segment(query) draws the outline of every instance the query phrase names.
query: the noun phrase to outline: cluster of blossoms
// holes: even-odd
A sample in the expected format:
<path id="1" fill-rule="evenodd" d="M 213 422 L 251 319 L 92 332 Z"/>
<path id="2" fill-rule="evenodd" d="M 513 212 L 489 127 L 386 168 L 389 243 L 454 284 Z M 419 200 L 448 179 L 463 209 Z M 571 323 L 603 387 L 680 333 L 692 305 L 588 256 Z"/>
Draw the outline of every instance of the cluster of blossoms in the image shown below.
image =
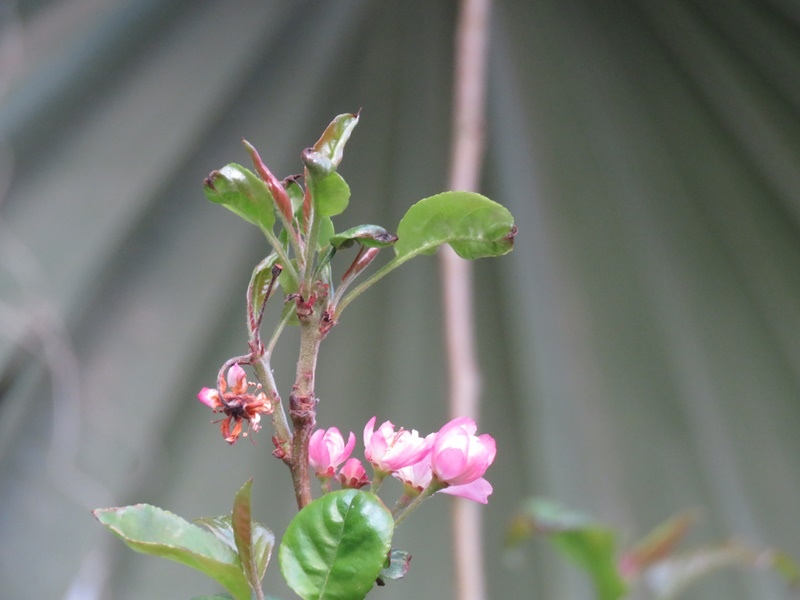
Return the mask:
<path id="1" fill-rule="evenodd" d="M 233 364 L 228 371 L 227 379 L 221 378 L 218 384 L 218 389 L 203 387 L 198 394 L 198 399 L 211 408 L 216 413 L 221 413 L 225 415 L 221 422 L 220 429 L 224 438 L 229 444 L 233 444 L 240 435 L 247 436 L 247 432 L 242 433 L 243 422 L 247 422 L 248 428 L 255 432 L 260 429 L 261 413 L 269 414 L 273 412 L 273 406 L 259 384 L 247 381 L 246 372 L 237 364 Z M 255 393 L 249 392 L 252 385 L 255 389 Z"/>
<path id="2" fill-rule="evenodd" d="M 361 462 L 355 458 L 349 458 L 355 446 L 355 435 L 350 433 L 347 443 L 336 427 L 314 431 L 309 444 L 309 464 L 325 486 L 329 485 L 331 479 L 338 479 L 342 487 L 359 488 L 372 484 L 374 492 L 386 476 L 390 475 L 403 482 L 407 496 L 416 496 L 424 491 L 441 492 L 466 498 L 486 504 L 493 488 L 483 475 L 496 456 L 496 442 L 488 433 L 476 437 L 477 426 L 471 418 L 463 417 L 453 419 L 438 431 L 423 438 L 414 430 L 396 429 L 392 422 L 386 421 L 375 430 L 376 417 L 372 417 L 366 425 L 364 432 L 365 459 L 373 467 L 374 479 L 370 481 Z M 337 474 L 337 467 L 344 464 Z"/>

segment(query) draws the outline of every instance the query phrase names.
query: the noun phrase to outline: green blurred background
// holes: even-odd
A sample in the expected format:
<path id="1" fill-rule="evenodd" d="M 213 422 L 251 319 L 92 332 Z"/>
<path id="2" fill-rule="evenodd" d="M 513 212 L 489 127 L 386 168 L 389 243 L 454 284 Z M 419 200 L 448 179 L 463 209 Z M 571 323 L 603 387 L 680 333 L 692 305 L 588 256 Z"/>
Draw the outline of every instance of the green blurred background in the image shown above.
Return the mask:
<path id="1" fill-rule="evenodd" d="M 252 267 L 267 251 L 258 231 L 203 198 L 201 180 L 215 167 L 248 160 L 238 140 L 247 136 L 279 177 L 300 171 L 299 155 L 336 114 L 364 109 L 340 170 L 354 191 L 349 211 L 336 222 L 339 229 L 370 221 L 393 229 L 410 203 L 447 187 L 455 2 L 208 0 L 4 0 L 0 13 L 0 598 L 65 600 L 186 598 L 215 590 L 213 583 L 183 566 L 135 554 L 101 528 L 88 512 L 94 506 L 152 502 L 189 518 L 229 512 L 233 492 L 253 474 L 256 517 L 280 533 L 294 512 L 288 473 L 270 454 L 269 433 L 228 448 L 195 396 L 227 357 L 245 351 L 244 289 Z M 586 581 L 542 543 L 512 564 L 501 553 L 503 530 L 522 498 L 532 494 L 554 498 L 618 527 L 627 541 L 685 508 L 699 508 L 705 516 L 691 542 L 736 537 L 800 554 L 800 10 L 791 0 L 573 0 L 499 1 L 494 5 L 488 98 L 488 141 L 483 192 L 512 210 L 520 230 L 513 254 L 475 263 L 484 400 L 481 429 L 496 436 L 500 453 L 488 475 L 496 490 L 484 512 L 490 598 L 590 599 Z M 425 431 L 436 430 L 446 417 L 437 260 L 425 257 L 400 269 L 352 306 L 321 348 L 318 423 L 360 433 L 371 415 Z M 410 578 L 372 593 L 375 598 L 452 598 L 447 497 L 426 504 L 397 534 L 396 544 L 414 554 Z M 777 576 L 730 571 L 714 576 L 684 595 L 696 599 L 788 599 Z M 294 337 L 286 334 L 274 365 L 285 398 L 293 376 Z M 273 564 L 266 588 L 288 599 Z"/>

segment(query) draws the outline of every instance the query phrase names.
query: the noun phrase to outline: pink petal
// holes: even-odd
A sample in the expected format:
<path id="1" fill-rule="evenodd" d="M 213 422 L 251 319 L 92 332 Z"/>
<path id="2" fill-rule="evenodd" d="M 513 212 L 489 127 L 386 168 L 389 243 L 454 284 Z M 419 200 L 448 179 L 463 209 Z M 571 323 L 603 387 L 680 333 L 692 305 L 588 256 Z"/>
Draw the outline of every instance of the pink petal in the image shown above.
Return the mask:
<path id="1" fill-rule="evenodd" d="M 211 388 L 203 387 L 197 395 L 198 399 L 203 403 L 209 407 L 213 409 L 221 404 L 221 399 L 219 393 L 216 389 Z"/>
<path id="2" fill-rule="evenodd" d="M 484 478 L 479 478 L 467 484 L 461 485 L 449 486 L 441 490 L 441 493 L 457 496 L 485 504 L 488 504 L 488 496 L 492 494 L 493 488 L 491 484 Z"/>

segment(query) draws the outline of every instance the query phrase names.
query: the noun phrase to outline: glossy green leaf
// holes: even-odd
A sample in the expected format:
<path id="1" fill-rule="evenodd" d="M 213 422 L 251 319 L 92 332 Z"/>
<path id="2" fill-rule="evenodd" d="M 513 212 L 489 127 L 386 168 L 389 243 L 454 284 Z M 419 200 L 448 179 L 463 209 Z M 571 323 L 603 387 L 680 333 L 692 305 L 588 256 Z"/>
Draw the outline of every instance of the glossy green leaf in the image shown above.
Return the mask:
<path id="1" fill-rule="evenodd" d="M 349 489 L 329 493 L 314 501 L 301 510 L 289 524 L 279 551 L 281 570 L 289 586 L 304 600 L 360 600 L 369 592 L 384 565 L 390 546 L 394 523 L 390 512 L 376 495 L 359 490 Z"/>
<path id="2" fill-rule="evenodd" d="M 141 504 L 124 507 L 93 510 L 94 516 L 106 527 L 121 538 L 129 547 L 138 552 L 171 559 L 197 569 L 216 580 L 238 600 L 250 600 L 250 589 L 237 554 L 214 534 L 191 523 L 174 514 L 154 506 Z"/>
<path id="3" fill-rule="evenodd" d="M 616 600 L 623 597 L 627 591 L 627 586 L 617 570 L 616 559 L 616 533 L 607 527 L 597 523 L 582 514 L 570 511 L 554 503 L 533 498 L 527 502 L 514 524 L 516 530 L 512 535 L 516 543 L 523 539 L 524 526 L 527 522 L 527 531 L 531 534 L 546 535 L 560 552 L 589 574 L 593 583 L 597 600 Z"/>
<path id="4" fill-rule="evenodd" d="M 309 187 L 315 207 L 321 217 L 333 217 L 343 212 L 348 206 L 350 195 L 350 188 L 343 178 L 337 172 L 332 172 L 323 177 L 311 176 L 307 183 Z"/>
<path id="5" fill-rule="evenodd" d="M 358 124 L 360 113 L 354 114 L 343 114 L 336 117 L 328 126 L 314 146 L 314 150 L 328 158 L 332 164 L 334 168 L 338 167 L 343 155 L 344 148 L 354 128 Z"/>
<path id="6" fill-rule="evenodd" d="M 796 586 L 800 580 L 800 572 L 795 562 L 785 554 L 768 549 L 759 550 L 737 542 L 733 542 L 705 547 L 670 557 L 656 563 L 644 572 L 644 581 L 658 600 L 671 600 L 678 597 L 689 586 L 702 578 L 725 568 L 740 567 L 749 567 L 761 570 L 772 570 L 783 576 L 791 586 Z"/>
<path id="7" fill-rule="evenodd" d="M 512 250 L 516 228 L 511 214 L 504 207 L 481 195 L 468 192 L 445 192 L 419 201 L 410 208 L 400 222 L 397 229 L 398 240 L 394 246 L 397 258 L 405 259 L 421 254 L 433 254 L 441 244 L 449 244 L 458 255 L 466 259 L 503 255 Z"/>
<path id="8" fill-rule="evenodd" d="M 224 206 L 247 221 L 266 230 L 271 230 L 276 219 L 272 197 L 266 185 L 256 174 L 237 164 L 231 163 L 217 171 L 213 171 L 204 182 L 204 193 L 210 201 Z"/>
<path id="9" fill-rule="evenodd" d="M 336 248 L 348 248 L 357 242 L 366 247 L 386 247 L 393 244 L 398 240 L 397 236 L 390 233 L 382 227 L 375 225 L 360 225 L 335 235 L 330 238 L 330 245 Z"/>
<path id="10" fill-rule="evenodd" d="M 259 587 L 269 561 L 274 543 L 274 537 L 271 531 L 262 525 L 253 522 L 251 516 L 251 497 L 252 479 L 247 481 L 237 493 L 235 497 L 231 520 L 235 542 L 243 569 L 254 590 Z"/>

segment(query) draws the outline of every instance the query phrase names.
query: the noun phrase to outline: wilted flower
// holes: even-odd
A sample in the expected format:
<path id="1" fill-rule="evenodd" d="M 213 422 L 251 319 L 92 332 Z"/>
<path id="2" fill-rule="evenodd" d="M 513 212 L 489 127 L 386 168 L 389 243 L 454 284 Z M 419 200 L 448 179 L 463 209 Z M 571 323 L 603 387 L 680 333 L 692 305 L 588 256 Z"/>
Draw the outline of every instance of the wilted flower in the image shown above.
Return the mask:
<path id="1" fill-rule="evenodd" d="M 197 394 L 199 400 L 211 408 L 216 413 L 222 413 L 226 416 L 221 421 L 220 429 L 225 441 L 232 445 L 240 435 L 247 436 L 247 431 L 242 435 L 242 422 L 247 421 L 249 429 L 255 432 L 260 429 L 260 423 L 261 413 L 272 414 L 273 407 L 266 394 L 261 391 L 261 385 L 246 381 L 246 373 L 237 363 L 229 368 L 226 379 L 221 379 L 219 383 L 219 390 L 205 387 Z M 250 393 L 250 386 L 255 386 L 255 393 Z"/>
<path id="2" fill-rule="evenodd" d="M 338 480 L 343 488 L 359 489 L 367 485 L 369 485 L 370 481 L 360 460 L 356 458 L 349 458 L 343 465 L 338 474 Z"/>
<path id="3" fill-rule="evenodd" d="M 420 437 L 416 430 L 408 431 L 401 428 L 395 432 L 394 425 L 389 421 L 385 421 L 376 432 L 374 428 L 377 417 L 373 417 L 367 424 L 364 431 L 365 457 L 377 470 L 386 473 L 395 471 L 404 467 L 412 465 L 425 458 L 430 451 L 430 441 Z"/>
<path id="4" fill-rule="evenodd" d="M 433 476 L 439 481 L 454 486 L 469 484 L 481 478 L 496 456 L 496 444 L 494 438 L 488 434 L 474 435 L 477 429 L 475 422 L 470 417 L 461 417 L 452 420 L 440 429 L 434 440 L 430 459 Z"/>
<path id="5" fill-rule="evenodd" d="M 349 457 L 356 443 L 355 435 L 351 432 L 346 446 L 342 435 L 335 426 L 326 430 L 320 428 L 312 434 L 309 443 L 309 464 L 319 477 L 333 477 L 337 467 Z"/>

